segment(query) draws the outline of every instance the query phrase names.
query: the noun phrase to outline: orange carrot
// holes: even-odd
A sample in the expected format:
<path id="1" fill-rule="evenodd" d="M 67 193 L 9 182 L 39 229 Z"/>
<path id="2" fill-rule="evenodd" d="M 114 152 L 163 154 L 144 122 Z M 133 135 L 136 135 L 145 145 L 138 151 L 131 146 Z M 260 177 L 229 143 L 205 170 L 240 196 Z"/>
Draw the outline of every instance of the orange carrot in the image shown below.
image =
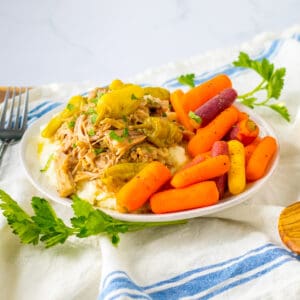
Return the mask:
<path id="1" fill-rule="evenodd" d="M 259 133 L 259 128 L 256 124 L 255 122 L 248 118 L 249 119 L 244 119 L 238 122 L 231 130 L 228 135 L 230 140 L 237 140 L 241 142 L 245 146 L 249 144 L 255 140 Z"/>
<path id="2" fill-rule="evenodd" d="M 198 155 L 193 158 L 193 159 L 183 166 L 180 170 L 181 171 L 185 169 L 189 168 L 205 160 L 207 158 L 201 154 Z"/>
<path id="3" fill-rule="evenodd" d="M 185 169 L 178 171 L 173 177 L 171 181 L 171 185 L 176 188 L 179 188 L 203 181 L 208 180 L 213 178 L 224 174 L 228 171 L 230 166 L 229 157 L 226 155 L 218 155 L 220 156 L 212 157 L 208 158 L 201 162 L 195 165 Z"/>
<path id="4" fill-rule="evenodd" d="M 211 157 L 211 151 L 206 151 L 208 152 L 201 153 L 197 155 L 190 161 L 183 166 L 180 170 L 182 170 L 188 168 L 197 164 L 201 162 L 210 157 Z"/>
<path id="5" fill-rule="evenodd" d="M 238 118 L 238 122 L 244 120 L 244 119 L 248 119 L 249 117 L 250 116 L 246 113 L 241 111 L 239 111 Z"/>
<path id="6" fill-rule="evenodd" d="M 261 140 L 260 136 L 259 138 L 258 136 L 254 141 L 245 147 L 245 162 L 247 166 L 249 159 L 257 146 Z"/>
<path id="7" fill-rule="evenodd" d="M 235 107 L 231 106 L 222 112 L 211 122 L 207 126 L 198 129 L 196 135 L 189 141 L 188 146 L 188 151 L 191 156 L 195 156 L 200 153 L 210 150 L 214 142 L 222 139 L 231 128 L 237 121 L 238 116 L 238 112 Z"/>
<path id="8" fill-rule="evenodd" d="M 170 100 L 174 110 L 176 112 L 177 120 L 188 130 L 192 131 L 196 128 L 200 128 L 200 125 L 198 124 L 188 116 L 188 111 L 184 108 L 183 103 L 183 98 L 184 94 L 182 90 L 176 90 L 170 94 Z"/>
<path id="9" fill-rule="evenodd" d="M 254 181 L 263 177 L 266 172 L 268 166 L 277 148 L 276 140 L 273 137 L 269 136 L 265 136 L 259 143 L 253 152 L 249 159 L 246 169 L 246 177 L 248 181 Z"/>
<path id="10" fill-rule="evenodd" d="M 194 111 L 198 108 L 203 104 L 218 94 L 222 91 L 227 88 L 231 88 L 232 84 L 230 79 L 227 75 L 223 74 L 219 74 L 211 79 L 193 88 L 186 93 L 183 98 L 183 106 L 187 112 Z"/>
<path id="11" fill-rule="evenodd" d="M 219 194 L 216 185 L 214 181 L 206 181 L 183 188 L 177 189 L 172 189 L 156 193 L 151 196 L 150 201 L 150 206 L 153 213 L 159 214 L 163 213 L 174 212 L 202 207 L 212 205 L 217 203 L 219 198 Z"/>
<path id="12" fill-rule="evenodd" d="M 123 211 L 130 212 L 136 210 L 144 205 L 151 195 L 155 192 L 165 183 L 171 178 L 171 173 L 168 168 L 161 163 L 156 161 L 153 161 L 147 165 L 136 175 L 120 189 L 116 196 L 118 208 Z"/>

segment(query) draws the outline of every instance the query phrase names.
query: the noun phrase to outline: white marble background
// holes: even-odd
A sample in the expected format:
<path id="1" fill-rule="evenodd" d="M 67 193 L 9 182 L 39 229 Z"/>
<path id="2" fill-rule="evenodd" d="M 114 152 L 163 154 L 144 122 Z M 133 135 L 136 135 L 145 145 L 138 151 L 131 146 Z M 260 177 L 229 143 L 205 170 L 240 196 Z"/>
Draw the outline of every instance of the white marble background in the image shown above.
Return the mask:
<path id="1" fill-rule="evenodd" d="M 88 80 L 95 80 L 105 83 L 116 77 L 125 78 L 141 72 L 150 67 L 155 67 L 214 49 L 239 44 L 264 31 L 277 32 L 300 22 L 300 0 L 225 0 L 211 0 L 207 1 L 197 0 L 52 0 L 0 0 L 0 85 L 36 85 L 57 82 L 78 82 Z"/>

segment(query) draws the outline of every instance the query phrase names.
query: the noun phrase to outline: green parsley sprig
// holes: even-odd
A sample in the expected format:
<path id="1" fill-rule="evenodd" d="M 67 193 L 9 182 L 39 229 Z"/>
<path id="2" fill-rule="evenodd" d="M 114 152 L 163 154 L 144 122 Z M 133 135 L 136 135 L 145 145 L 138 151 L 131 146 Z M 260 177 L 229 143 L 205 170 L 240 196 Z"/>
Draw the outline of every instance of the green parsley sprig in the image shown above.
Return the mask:
<path id="1" fill-rule="evenodd" d="M 253 70 L 262 77 L 261 82 L 252 90 L 242 95 L 239 95 L 238 98 L 240 102 L 249 107 L 253 108 L 256 106 L 262 106 L 270 108 L 280 114 L 285 120 L 290 121 L 290 117 L 287 107 L 282 103 L 276 103 L 270 100 L 278 100 L 284 85 L 284 77 L 286 73 L 286 69 L 284 68 L 275 69 L 273 64 L 268 60 L 264 58 L 260 61 L 256 60 L 252 60 L 249 55 L 244 52 L 240 52 L 238 59 L 232 63 L 234 66 L 239 67 L 248 68 Z M 254 95 L 261 91 L 265 91 L 266 95 L 264 100 L 260 100 Z"/>
<path id="2" fill-rule="evenodd" d="M 274 65 L 269 60 L 265 58 L 260 61 L 251 59 L 248 54 L 244 52 L 240 52 L 238 60 L 234 61 L 233 65 L 237 67 L 247 68 L 253 70 L 262 77 L 261 82 L 252 90 L 242 95 L 238 95 L 238 101 L 247 106 L 253 109 L 257 106 L 262 106 L 267 107 L 275 111 L 282 116 L 285 120 L 290 121 L 290 115 L 287 108 L 284 103 L 277 103 L 272 100 L 278 100 L 281 94 L 284 84 L 284 80 L 286 69 L 284 68 L 275 69 Z M 195 85 L 195 74 L 191 74 L 180 75 L 177 79 L 180 84 L 190 86 L 192 89 Z M 257 93 L 263 91 L 267 94 L 264 100 L 258 100 Z"/>
<path id="3" fill-rule="evenodd" d="M 67 226 L 62 219 L 58 217 L 56 213 L 48 201 L 42 198 L 36 197 L 32 197 L 31 204 L 34 211 L 34 215 L 30 216 L 9 195 L 0 189 L 0 207 L 10 226 L 14 234 L 18 235 L 22 243 L 35 245 L 42 242 L 47 249 L 60 243 L 64 243 L 70 236 L 75 236 L 79 238 L 83 238 L 95 235 L 103 235 L 108 236 L 111 240 L 112 244 L 117 245 L 120 239 L 119 234 L 123 233 L 136 231 L 151 227 L 163 226 L 179 224 L 183 224 L 188 221 L 185 220 L 162 222 L 132 222 L 119 220 L 112 217 L 100 210 L 94 208 L 91 204 L 86 201 L 81 199 L 77 196 L 72 197 L 73 202 L 72 205 L 74 216 L 71 220 L 71 226 Z"/>
<path id="4" fill-rule="evenodd" d="M 178 82 L 182 84 L 183 85 L 187 85 L 191 87 L 191 88 L 195 87 L 195 83 L 194 78 L 195 80 L 195 74 L 192 73 L 188 74 L 182 75 L 177 78 Z"/>

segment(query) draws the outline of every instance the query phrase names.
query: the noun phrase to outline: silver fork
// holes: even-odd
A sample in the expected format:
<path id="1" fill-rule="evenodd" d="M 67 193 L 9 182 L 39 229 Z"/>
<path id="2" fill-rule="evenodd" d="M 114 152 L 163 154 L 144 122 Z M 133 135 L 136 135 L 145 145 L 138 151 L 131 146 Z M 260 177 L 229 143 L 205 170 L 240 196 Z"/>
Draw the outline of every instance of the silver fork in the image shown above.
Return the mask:
<path id="1" fill-rule="evenodd" d="M 6 92 L 0 116 L 0 139 L 1 143 L 0 148 L 0 166 L 3 155 L 8 146 L 21 138 L 26 130 L 27 124 L 28 108 L 29 92 L 28 87 L 25 91 L 25 99 L 26 100 L 22 101 L 22 88 L 19 89 L 19 96 L 16 95 L 17 93 L 15 86 L 14 88 L 8 88 L 7 92 Z M 11 93 L 12 89 L 12 95 L 11 100 L 9 100 Z M 21 106 L 23 101 L 23 107 Z M 10 103 L 10 109 L 9 106 L 9 101 Z"/>

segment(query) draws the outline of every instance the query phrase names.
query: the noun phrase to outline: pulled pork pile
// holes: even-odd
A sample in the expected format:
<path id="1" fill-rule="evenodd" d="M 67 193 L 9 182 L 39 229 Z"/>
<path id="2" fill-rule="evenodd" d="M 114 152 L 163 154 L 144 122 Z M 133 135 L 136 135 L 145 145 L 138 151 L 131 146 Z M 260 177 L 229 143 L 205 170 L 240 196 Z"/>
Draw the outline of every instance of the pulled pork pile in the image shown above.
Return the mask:
<path id="1" fill-rule="evenodd" d="M 170 154 L 169 150 L 171 146 L 182 145 L 184 132 L 181 126 L 177 123 L 169 101 L 169 93 L 166 89 L 153 87 L 143 88 L 137 85 L 123 83 L 116 79 L 108 88 L 96 88 L 87 97 L 77 96 L 72 97 L 63 111 L 49 122 L 42 132 L 42 136 L 59 142 L 60 147 L 55 156 L 54 160 L 57 179 L 57 188 L 60 196 L 67 197 L 75 193 L 79 182 L 95 181 L 99 190 L 116 193 L 119 189 L 148 163 L 154 160 L 162 162 L 171 169 L 178 169 L 178 164 Z"/>

